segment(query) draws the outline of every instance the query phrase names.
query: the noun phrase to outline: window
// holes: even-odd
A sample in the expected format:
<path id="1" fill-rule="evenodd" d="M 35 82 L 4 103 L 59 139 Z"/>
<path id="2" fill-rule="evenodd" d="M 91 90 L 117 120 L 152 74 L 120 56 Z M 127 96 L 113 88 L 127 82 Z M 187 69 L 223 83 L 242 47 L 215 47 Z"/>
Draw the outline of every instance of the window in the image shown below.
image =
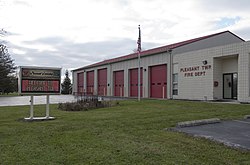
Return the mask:
<path id="1" fill-rule="evenodd" d="M 176 74 L 173 74 L 173 95 L 178 95 L 178 73 L 174 73 Z"/>
<path id="2" fill-rule="evenodd" d="M 173 75 L 173 83 L 178 83 L 178 74 L 176 73 L 174 74 Z"/>
<path id="3" fill-rule="evenodd" d="M 174 95 L 178 95 L 178 63 L 174 63 L 173 65 L 173 69 L 172 82 L 172 88 L 173 86 L 172 91 L 173 89 L 172 94 Z"/>

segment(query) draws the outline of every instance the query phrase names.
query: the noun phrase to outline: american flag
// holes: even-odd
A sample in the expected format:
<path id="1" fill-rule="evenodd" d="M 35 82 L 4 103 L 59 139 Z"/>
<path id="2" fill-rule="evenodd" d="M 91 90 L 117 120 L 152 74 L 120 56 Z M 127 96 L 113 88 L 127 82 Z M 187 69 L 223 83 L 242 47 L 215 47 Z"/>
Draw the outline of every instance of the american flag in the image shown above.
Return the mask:
<path id="1" fill-rule="evenodd" d="M 140 24 L 138 27 L 139 31 L 139 35 L 137 43 L 138 45 L 137 51 L 140 52 L 141 52 L 141 33 Z"/>

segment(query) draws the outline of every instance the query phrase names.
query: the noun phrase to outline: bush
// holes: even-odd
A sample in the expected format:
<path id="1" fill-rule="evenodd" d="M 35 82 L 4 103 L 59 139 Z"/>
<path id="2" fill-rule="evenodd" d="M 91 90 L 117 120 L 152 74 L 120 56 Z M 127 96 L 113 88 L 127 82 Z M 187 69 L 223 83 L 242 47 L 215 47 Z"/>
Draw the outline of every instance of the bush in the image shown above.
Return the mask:
<path id="1" fill-rule="evenodd" d="M 119 105 L 119 102 L 117 101 L 99 101 L 94 99 L 92 100 L 80 100 L 76 102 L 72 102 L 60 103 L 58 105 L 58 109 L 65 111 L 86 111 L 92 109 L 102 108 L 107 107 L 111 107 L 117 105 Z"/>

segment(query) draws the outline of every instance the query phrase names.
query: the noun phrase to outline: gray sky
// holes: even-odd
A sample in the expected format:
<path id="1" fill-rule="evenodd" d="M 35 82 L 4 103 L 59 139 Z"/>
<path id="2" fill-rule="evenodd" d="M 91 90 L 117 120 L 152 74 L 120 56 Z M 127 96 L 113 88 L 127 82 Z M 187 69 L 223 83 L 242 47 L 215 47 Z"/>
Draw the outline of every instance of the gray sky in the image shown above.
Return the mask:
<path id="1" fill-rule="evenodd" d="M 104 60 L 131 53 L 137 47 L 136 43 L 138 36 L 138 25 L 141 24 L 142 36 L 142 48 L 146 49 L 169 44 L 222 31 L 229 30 L 242 38 L 246 40 L 250 40 L 250 0 L 244 0 L 231 1 L 225 0 L 150 0 L 0 0 L 0 27 L 7 31 L 8 35 L 0 38 L 6 41 L 11 55 L 16 65 L 27 66 L 31 65 L 40 66 L 61 67 L 64 69 L 73 69 Z"/>

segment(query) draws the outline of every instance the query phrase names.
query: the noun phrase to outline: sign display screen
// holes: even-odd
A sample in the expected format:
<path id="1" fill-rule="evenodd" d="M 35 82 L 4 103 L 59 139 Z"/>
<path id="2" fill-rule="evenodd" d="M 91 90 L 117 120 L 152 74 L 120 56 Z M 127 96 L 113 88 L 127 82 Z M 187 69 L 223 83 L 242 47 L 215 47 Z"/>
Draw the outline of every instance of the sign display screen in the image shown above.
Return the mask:
<path id="1" fill-rule="evenodd" d="M 60 94 L 60 89 L 61 73 L 61 69 L 59 68 L 47 68 L 29 67 L 20 67 L 19 80 L 19 93 L 22 94 Z"/>
<path id="2" fill-rule="evenodd" d="M 55 80 L 56 81 L 50 80 L 45 80 L 47 81 L 41 80 L 22 80 L 22 92 L 54 92 L 59 93 L 60 91 L 60 82 Z"/>

